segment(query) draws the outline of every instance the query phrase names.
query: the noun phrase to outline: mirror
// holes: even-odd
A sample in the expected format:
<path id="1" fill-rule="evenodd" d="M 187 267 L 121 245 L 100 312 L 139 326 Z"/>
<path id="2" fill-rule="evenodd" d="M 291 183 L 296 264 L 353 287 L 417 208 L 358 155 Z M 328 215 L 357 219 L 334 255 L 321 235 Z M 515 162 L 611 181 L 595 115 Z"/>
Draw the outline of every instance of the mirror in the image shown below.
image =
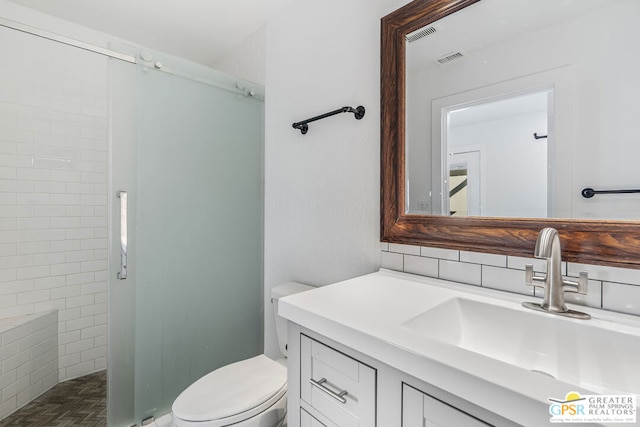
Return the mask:
<path id="1" fill-rule="evenodd" d="M 570 1 L 544 0 L 484 0 L 406 35 L 406 210 L 417 214 L 462 215 L 462 211 L 450 208 L 450 164 L 459 165 L 458 157 L 472 154 L 483 168 L 467 178 L 469 192 L 456 193 L 456 204 L 465 196 L 469 209 L 465 215 L 504 217 L 636 219 L 640 210 L 640 194 L 585 198 L 580 194 L 583 188 L 616 189 L 634 189 L 640 184 L 633 164 L 640 155 L 640 145 L 634 142 L 640 126 L 629 114 L 640 91 L 640 63 L 636 55 L 628 55 L 628 40 L 640 39 L 639 2 L 632 0 L 592 0 Z M 616 153 L 601 157 L 602 152 Z"/>
<path id="2" fill-rule="evenodd" d="M 640 120 L 634 119 L 634 102 L 640 93 L 640 56 L 629 54 L 640 34 L 640 4 L 632 0 L 417 0 L 382 18 L 382 62 L 381 75 L 382 203 L 381 236 L 383 241 L 525 256 L 531 256 L 539 229 L 549 226 L 560 230 L 565 261 L 640 268 L 640 194 L 607 194 L 585 199 L 580 192 L 589 187 L 598 190 L 640 188 L 635 160 L 640 157 L 640 145 L 635 140 L 640 132 Z M 505 121 L 526 116 L 526 123 Z M 499 41 L 498 36 L 507 32 L 507 41 Z M 502 60 L 497 51 L 509 52 Z"/>

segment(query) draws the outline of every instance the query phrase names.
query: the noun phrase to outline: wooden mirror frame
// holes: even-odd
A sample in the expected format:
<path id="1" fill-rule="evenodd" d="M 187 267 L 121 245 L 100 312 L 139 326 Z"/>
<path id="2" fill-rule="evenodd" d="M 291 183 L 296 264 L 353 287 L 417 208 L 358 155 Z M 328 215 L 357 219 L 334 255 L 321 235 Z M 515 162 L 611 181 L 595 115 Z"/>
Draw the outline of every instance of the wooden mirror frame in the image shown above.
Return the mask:
<path id="1" fill-rule="evenodd" d="M 481 0 L 415 0 L 382 18 L 381 39 L 381 241 L 386 242 L 407 244 L 519 256 L 532 257 L 538 233 L 543 227 L 554 227 L 560 232 L 563 261 L 640 269 L 640 221 L 506 218 L 486 217 L 455 217 L 409 214 L 405 212 L 405 35 Z"/>

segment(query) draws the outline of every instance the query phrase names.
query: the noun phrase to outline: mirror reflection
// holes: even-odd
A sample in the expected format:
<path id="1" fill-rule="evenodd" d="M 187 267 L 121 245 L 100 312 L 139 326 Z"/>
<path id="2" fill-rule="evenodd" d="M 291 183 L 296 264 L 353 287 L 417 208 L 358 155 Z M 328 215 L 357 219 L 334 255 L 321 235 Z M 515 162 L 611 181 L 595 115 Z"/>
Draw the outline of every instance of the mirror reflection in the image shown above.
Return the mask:
<path id="1" fill-rule="evenodd" d="M 634 54 L 633 41 L 640 39 L 640 3 L 636 0 L 483 0 L 408 35 L 406 43 L 406 213 L 461 216 L 637 219 L 640 211 L 640 194 L 606 194 L 587 199 L 581 195 L 583 188 L 606 189 L 639 188 L 640 180 L 635 163 L 640 154 L 636 135 L 640 134 L 640 122 L 635 115 L 635 102 L 640 94 L 640 56 Z"/>

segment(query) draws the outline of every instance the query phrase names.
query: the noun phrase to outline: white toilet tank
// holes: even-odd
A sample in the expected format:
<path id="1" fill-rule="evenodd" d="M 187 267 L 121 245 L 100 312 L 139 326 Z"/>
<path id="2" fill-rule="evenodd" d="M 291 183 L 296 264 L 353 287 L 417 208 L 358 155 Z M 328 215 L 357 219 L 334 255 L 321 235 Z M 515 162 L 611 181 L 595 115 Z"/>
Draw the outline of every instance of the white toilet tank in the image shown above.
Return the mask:
<path id="1" fill-rule="evenodd" d="M 289 282 L 273 287 L 270 294 L 275 319 L 276 331 L 279 347 L 283 355 L 287 356 L 287 350 L 286 346 L 287 342 L 287 320 L 278 315 L 278 300 L 282 297 L 313 289 L 315 287 L 295 282 Z"/>

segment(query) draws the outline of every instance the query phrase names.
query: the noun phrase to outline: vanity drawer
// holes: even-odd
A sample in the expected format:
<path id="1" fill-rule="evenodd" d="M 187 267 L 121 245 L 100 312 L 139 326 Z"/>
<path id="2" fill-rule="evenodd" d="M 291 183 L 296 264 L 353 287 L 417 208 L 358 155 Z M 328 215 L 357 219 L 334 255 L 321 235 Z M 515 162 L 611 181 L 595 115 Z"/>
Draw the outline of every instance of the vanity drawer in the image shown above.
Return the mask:
<path id="1" fill-rule="evenodd" d="M 301 335 L 301 399 L 332 422 L 342 427 L 371 427 L 375 425 L 376 370 L 309 337 Z"/>
<path id="2" fill-rule="evenodd" d="M 300 427 L 334 427 L 333 425 L 329 426 L 321 422 L 311 415 L 308 412 L 301 408 L 300 411 L 301 422 L 300 423 Z"/>

